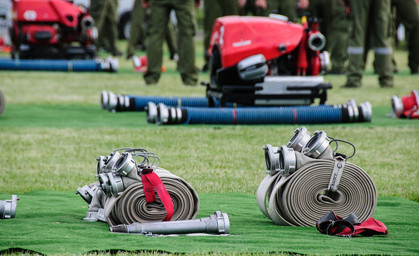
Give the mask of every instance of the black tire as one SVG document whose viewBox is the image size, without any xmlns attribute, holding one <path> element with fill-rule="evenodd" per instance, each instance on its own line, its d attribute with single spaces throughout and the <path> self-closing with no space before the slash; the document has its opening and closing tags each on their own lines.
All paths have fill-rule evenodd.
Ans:
<svg viewBox="0 0 419 256">
<path fill-rule="evenodd" d="M 2 114 L 5 108 L 5 104 L 6 104 L 4 96 L 0 90 L 0 115 Z"/>
<path fill-rule="evenodd" d="M 120 17 L 118 27 L 119 38 L 122 39 L 129 39 L 130 35 L 130 25 L 131 13 L 129 12 L 124 12 Z"/>
</svg>

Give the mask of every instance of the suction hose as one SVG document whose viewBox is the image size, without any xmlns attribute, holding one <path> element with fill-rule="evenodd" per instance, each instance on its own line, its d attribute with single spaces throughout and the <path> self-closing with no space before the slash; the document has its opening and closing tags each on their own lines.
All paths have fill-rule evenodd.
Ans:
<svg viewBox="0 0 419 256">
<path fill-rule="evenodd" d="M 43 60 L 39 59 L 35 60 L 27 59 L 0 59 L 0 70 L 39 71 L 57 71 L 78 72 L 89 71 L 87 72 L 105 71 L 112 72 L 117 71 L 118 67 L 118 59 L 109 58 L 105 60 L 100 59 L 90 60 L 53 60 L 55 59 L 47 60 Z"/>
<path fill-rule="evenodd" d="M 167 106 L 176 107 L 198 107 L 203 108 L 212 106 L 217 107 L 221 104 L 213 97 L 210 103 L 207 97 L 175 97 L 153 96 L 129 95 L 124 95 L 116 94 L 112 92 L 108 91 L 101 91 L 101 108 L 112 112 L 135 111 L 142 111 L 147 110 L 147 106 L 149 102 L 156 104 L 162 103 Z M 227 107 L 241 107 L 241 105 L 228 102 L 226 104 Z"/>
<path fill-rule="evenodd" d="M 366 122 L 370 122 L 372 112 L 370 103 L 366 102 L 359 106 L 347 104 L 340 106 L 323 105 L 315 106 L 279 107 L 218 108 L 168 107 L 161 103 L 157 106 L 154 104 L 149 104 L 147 115 L 147 121 L 165 125 L 170 124 L 310 124 L 333 123 Z"/>
</svg>

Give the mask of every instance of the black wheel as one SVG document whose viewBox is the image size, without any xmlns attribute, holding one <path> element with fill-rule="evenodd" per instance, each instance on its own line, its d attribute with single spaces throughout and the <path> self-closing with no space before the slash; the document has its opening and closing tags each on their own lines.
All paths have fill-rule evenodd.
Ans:
<svg viewBox="0 0 419 256">
<path fill-rule="evenodd" d="M 5 108 L 5 100 L 4 96 L 0 90 L 0 115 L 2 114 Z"/>
<path fill-rule="evenodd" d="M 129 39 L 130 37 L 130 30 L 131 24 L 130 19 L 131 13 L 129 12 L 124 12 L 120 17 L 118 26 L 119 38 L 122 39 Z"/>
</svg>

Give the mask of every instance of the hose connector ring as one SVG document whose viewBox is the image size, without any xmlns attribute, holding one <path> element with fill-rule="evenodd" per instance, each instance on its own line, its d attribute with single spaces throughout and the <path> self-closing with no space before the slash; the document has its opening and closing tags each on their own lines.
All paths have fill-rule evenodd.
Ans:
<svg viewBox="0 0 419 256">
<path fill-rule="evenodd" d="M 297 162 L 294 149 L 286 146 L 281 146 L 280 150 L 279 151 L 279 157 L 280 171 L 282 176 L 287 176 L 292 173 L 295 172 L 296 168 L 296 162 Z"/>
<path fill-rule="evenodd" d="M 280 171 L 279 155 L 278 151 L 278 147 L 273 147 L 269 144 L 268 144 L 263 148 L 265 152 L 265 161 L 267 169 L 267 174 L 272 175 L 274 175 Z"/>
<path fill-rule="evenodd" d="M 306 155 L 307 156 L 314 158 L 318 158 L 329 146 L 329 140 L 326 133 L 323 131 L 315 131 L 313 135 L 308 142 L 304 148 L 302 149 L 302 153 Z"/>
<path fill-rule="evenodd" d="M 304 127 L 300 127 L 302 128 L 297 128 L 294 132 L 294 134 L 286 146 L 290 148 L 292 148 L 296 151 L 301 152 L 301 151 L 310 139 L 310 134 L 306 128 Z"/>
</svg>

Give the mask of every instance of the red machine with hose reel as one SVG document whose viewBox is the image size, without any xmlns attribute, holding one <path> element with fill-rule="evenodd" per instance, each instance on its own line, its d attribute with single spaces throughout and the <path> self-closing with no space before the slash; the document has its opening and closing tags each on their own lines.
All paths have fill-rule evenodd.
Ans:
<svg viewBox="0 0 419 256">
<path fill-rule="evenodd" d="M 96 54 L 96 49 L 93 43 L 97 36 L 97 31 L 94 25 L 94 21 L 87 11 L 72 4 L 71 1 L 59 0 L 13 0 L 12 15 L 12 27 L 10 32 L 12 44 L 12 58 L 18 57 L 22 59 L 65 59 L 82 58 L 80 59 L 93 58 Z"/>
<path fill-rule="evenodd" d="M 214 97 L 222 102 L 235 102 L 247 105 L 301 105 L 289 101 L 290 98 L 303 98 L 308 99 L 307 105 L 313 103 L 314 98 L 321 98 L 321 105 L 326 99 L 326 91 L 331 85 L 316 81 L 310 83 L 311 79 L 326 71 L 329 60 L 328 53 L 322 50 L 327 42 L 325 38 L 317 29 L 319 24 L 314 20 L 309 28 L 307 20 L 304 16 L 301 24 L 293 23 L 273 17 L 259 17 L 225 16 L 217 19 L 214 24 L 209 48 L 210 64 L 210 83 L 207 83 L 207 96 Z M 288 93 L 280 93 L 271 91 L 265 87 L 265 77 L 286 77 L 287 82 L 291 76 L 294 82 L 289 86 L 282 82 L 282 86 Z M 281 82 L 276 82 L 281 88 Z M 302 85 L 295 87 L 295 83 Z M 286 102 L 280 101 L 287 98 Z M 268 87 L 272 87 L 271 81 Z"/>
</svg>

